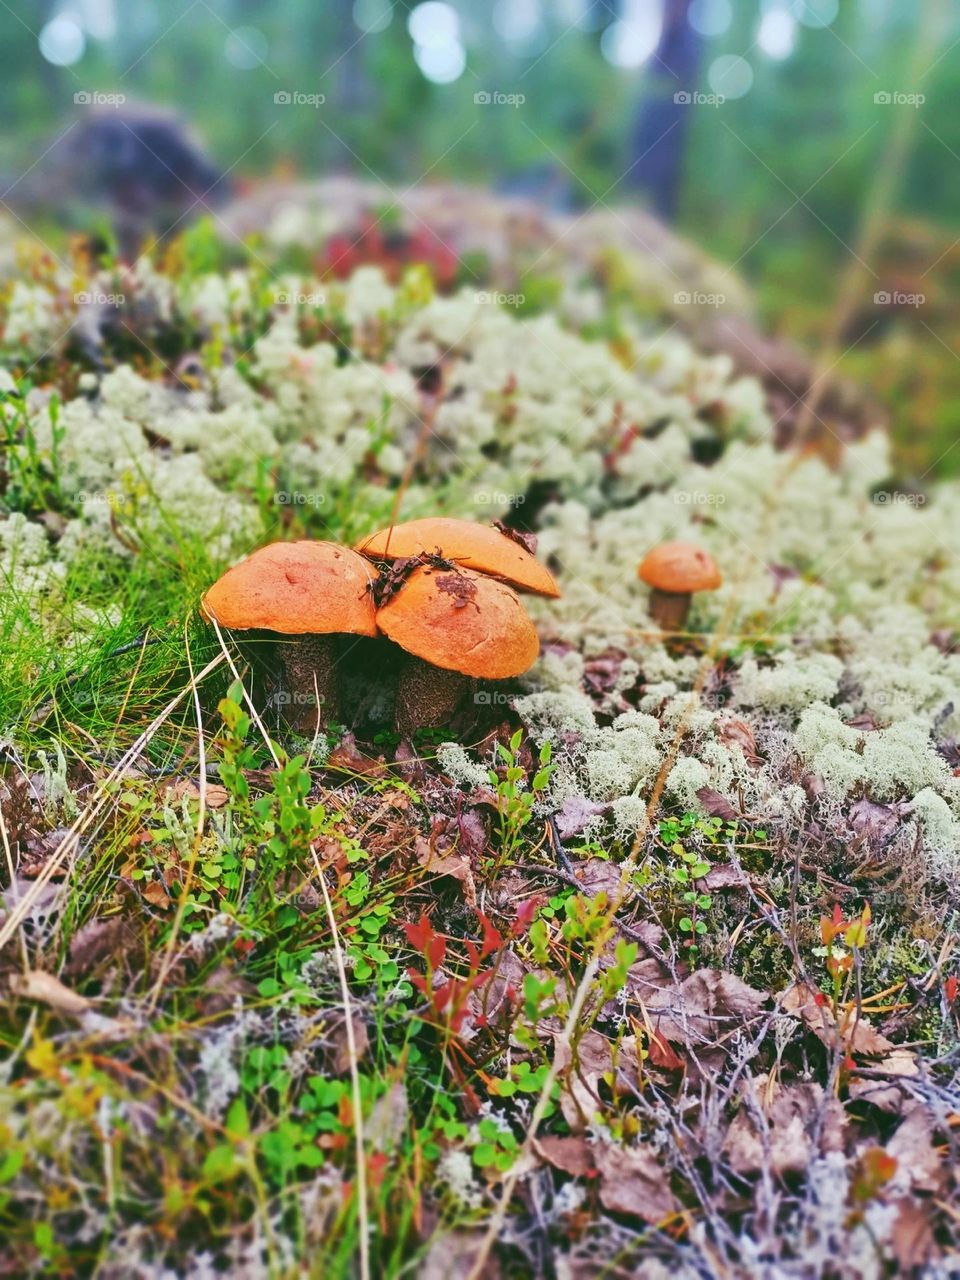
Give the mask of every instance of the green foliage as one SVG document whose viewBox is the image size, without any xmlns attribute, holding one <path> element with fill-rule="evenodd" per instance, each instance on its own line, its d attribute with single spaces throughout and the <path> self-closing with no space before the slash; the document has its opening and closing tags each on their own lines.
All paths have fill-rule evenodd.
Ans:
<svg viewBox="0 0 960 1280">
<path fill-rule="evenodd" d="M 528 778 L 527 769 L 520 763 L 523 735 L 522 729 L 513 734 L 508 747 L 498 742 L 496 749 L 502 770 L 490 769 L 488 777 L 496 793 L 499 824 L 499 850 L 496 864 L 502 866 L 512 858 L 523 839 L 525 829 L 531 820 L 537 799 L 547 790 L 554 767 L 551 763 L 551 745 L 548 739 L 542 743 L 537 757 L 539 765 L 532 778 Z"/>
</svg>

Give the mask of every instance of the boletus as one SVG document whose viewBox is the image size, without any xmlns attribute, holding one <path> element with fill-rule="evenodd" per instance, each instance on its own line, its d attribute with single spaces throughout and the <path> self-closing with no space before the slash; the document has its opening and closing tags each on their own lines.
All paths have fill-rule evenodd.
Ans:
<svg viewBox="0 0 960 1280">
<path fill-rule="evenodd" d="M 280 692 L 289 724 L 300 732 L 309 733 L 340 716 L 340 691 L 337 677 L 338 635 L 374 636 L 378 633 L 371 586 L 376 577 L 368 561 L 349 548 L 328 542 L 299 541 L 267 545 L 228 570 L 207 592 L 202 603 L 202 613 L 230 631 L 260 630 L 277 634 L 283 674 Z"/>
<path fill-rule="evenodd" d="M 421 726 L 444 724 L 453 715 L 472 678 L 498 680 L 520 675 L 534 663 L 540 650 L 537 633 L 516 592 L 504 583 L 470 570 L 423 565 L 416 567 L 394 595 L 376 613 L 379 629 L 406 652 L 399 677 L 396 705 L 396 727 L 405 737 Z"/>
<path fill-rule="evenodd" d="M 520 590 L 554 598 L 562 594 L 553 576 L 535 557 L 536 540 L 533 535 L 518 533 L 503 527 L 444 517 L 415 520 L 390 526 L 368 536 L 356 545 L 356 550 L 370 559 L 384 561 L 439 555 L 465 569 L 476 571 L 503 581 Z"/>
<path fill-rule="evenodd" d="M 718 589 L 722 582 L 720 570 L 708 552 L 697 545 L 679 541 L 662 543 L 650 551 L 638 567 L 638 574 L 641 580 L 651 587 L 649 610 L 651 617 L 664 632 L 682 631 L 687 620 L 693 592 Z"/>
</svg>

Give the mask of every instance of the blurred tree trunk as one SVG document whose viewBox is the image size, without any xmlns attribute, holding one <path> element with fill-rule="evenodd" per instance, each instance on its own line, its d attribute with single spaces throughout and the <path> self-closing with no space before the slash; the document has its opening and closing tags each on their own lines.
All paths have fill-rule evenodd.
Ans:
<svg viewBox="0 0 960 1280">
<path fill-rule="evenodd" d="M 631 141 L 629 185 L 646 196 L 652 209 L 667 221 L 674 221 L 677 213 L 683 172 L 683 164 L 689 126 L 693 111 L 689 101 L 677 100 L 677 95 L 689 94 L 698 88 L 701 40 L 688 21 L 689 0 L 665 0 L 661 38 L 649 66 L 653 84 L 651 91 L 644 99 L 636 116 Z"/>
</svg>

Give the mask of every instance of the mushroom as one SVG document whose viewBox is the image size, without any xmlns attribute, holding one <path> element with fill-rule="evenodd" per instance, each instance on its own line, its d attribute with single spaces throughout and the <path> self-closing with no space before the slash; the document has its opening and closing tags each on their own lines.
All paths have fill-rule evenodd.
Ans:
<svg viewBox="0 0 960 1280">
<path fill-rule="evenodd" d="M 377 614 L 377 625 L 406 653 L 400 673 L 396 704 L 396 728 L 407 737 L 418 727 L 445 723 L 453 714 L 472 678 L 504 679 L 521 674 L 533 664 L 539 653 L 538 635 L 516 592 L 505 584 L 473 571 L 419 566 Z"/>
<path fill-rule="evenodd" d="M 262 629 L 289 638 L 282 646 L 282 662 L 287 688 L 281 692 L 288 709 L 286 717 L 291 726 L 306 734 L 340 714 L 340 694 L 335 668 L 338 654 L 337 635 L 376 636 L 377 627 L 371 586 L 375 577 L 371 566 L 353 550 L 327 541 L 278 542 L 259 549 L 226 572 L 207 592 L 201 605 L 205 616 L 232 631 Z"/>
<path fill-rule="evenodd" d="M 438 517 L 420 519 L 394 525 L 370 535 L 355 546 L 356 550 L 366 557 L 376 560 L 406 559 L 436 554 L 454 562 L 463 568 L 480 572 L 510 584 L 519 589 L 554 598 L 559 597 L 560 590 L 553 576 L 533 555 L 536 545 L 534 536 L 504 531 L 503 527 L 495 527 L 458 519 Z"/>
<path fill-rule="evenodd" d="M 716 563 L 707 551 L 696 545 L 678 541 L 664 543 L 652 549 L 638 567 L 638 577 L 652 588 L 649 608 L 650 616 L 664 632 L 673 632 L 682 630 L 686 622 L 693 592 L 716 589 L 721 585 L 722 576 Z"/>
</svg>

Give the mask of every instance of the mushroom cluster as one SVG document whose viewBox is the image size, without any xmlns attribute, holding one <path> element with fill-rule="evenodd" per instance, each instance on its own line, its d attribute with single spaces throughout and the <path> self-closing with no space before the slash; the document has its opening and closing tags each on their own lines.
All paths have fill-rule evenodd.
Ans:
<svg viewBox="0 0 960 1280">
<path fill-rule="evenodd" d="M 287 721 L 300 732 L 311 733 L 340 715 L 340 687 L 336 667 L 344 649 L 340 637 L 378 635 L 372 587 L 376 576 L 367 560 L 348 548 L 329 542 L 298 541 L 266 545 L 227 571 L 206 594 L 201 605 L 204 616 L 231 631 L 258 632 L 278 641 L 283 677 L 279 693 Z"/>
<path fill-rule="evenodd" d="M 395 525 L 368 536 L 354 550 L 328 542 L 277 543 L 262 548 L 226 572 L 203 598 L 203 615 L 232 631 L 259 632 L 279 641 L 284 680 L 283 701 L 288 722 L 300 732 L 311 733 L 341 713 L 341 695 L 337 667 L 348 647 L 345 638 L 385 636 L 403 651 L 396 698 L 396 726 L 404 735 L 423 725 L 443 723 L 453 715 L 472 679 L 499 680 L 522 674 L 540 653 L 537 633 L 516 592 L 526 591 L 556 598 L 560 593 L 552 574 L 534 557 L 535 544 L 528 535 L 460 520 L 436 518 Z"/>
<path fill-rule="evenodd" d="M 517 590 L 556 598 L 561 593 L 551 573 L 534 557 L 534 538 L 505 529 L 448 518 L 427 518 L 392 526 L 364 538 L 355 548 L 360 554 L 386 566 L 387 595 L 377 614 L 378 627 L 405 652 L 397 687 L 396 722 L 399 731 L 407 735 L 419 726 L 443 723 L 454 713 L 472 679 L 503 680 L 524 673 L 540 653 L 537 633 L 519 598 Z"/>
</svg>

